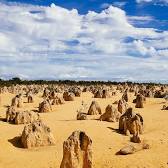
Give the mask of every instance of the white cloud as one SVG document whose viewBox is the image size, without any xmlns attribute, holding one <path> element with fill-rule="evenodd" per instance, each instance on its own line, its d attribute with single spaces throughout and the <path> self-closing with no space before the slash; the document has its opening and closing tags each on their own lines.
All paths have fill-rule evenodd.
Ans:
<svg viewBox="0 0 168 168">
<path fill-rule="evenodd" d="M 155 5 L 159 5 L 163 6 L 166 5 L 167 7 L 168 3 L 168 0 L 136 0 L 136 2 L 140 4 L 143 3 L 153 3 Z"/>
<path fill-rule="evenodd" d="M 167 51 L 168 45 L 168 32 L 158 32 L 157 30 L 150 28 L 139 28 L 132 25 L 131 21 L 146 21 L 154 19 L 149 16 L 127 16 L 124 10 L 110 5 L 109 8 L 104 10 L 100 14 L 92 11 L 85 15 L 80 15 L 76 9 L 68 10 L 52 4 L 51 7 L 46 7 L 27 5 L 10 5 L 0 4 L 0 18 L 1 22 L 0 27 L 0 73 L 1 77 L 10 76 L 21 76 L 25 78 L 43 78 L 62 79 L 66 78 L 83 79 L 119 79 L 152 80 L 154 79 L 159 80 L 163 79 L 168 74 L 164 71 L 168 69 L 166 62 L 168 59 Z"/>
<path fill-rule="evenodd" d="M 146 3 L 151 2 L 154 0 L 136 0 L 137 4 L 138 3 L 148 2 Z"/>
<path fill-rule="evenodd" d="M 128 3 L 125 1 L 120 2 L 122 1 L 116 1 L 112 3 L 105 3 L 101 4 L 100 8 L 101 7 L 103 9 L 105 9 L 111 6 L 111 5 L 121 8 L 123 7 Z"/>
<path fill-rule="evenodd" d="M 155 56 L 157 52 L 155 48 L 153 47 L 146 47 L 142 41 L 140 40 L 136 40 L 132 43 L 134 43 L 134 48 L 135 46 L 134 50 L 135 48 L 137 52 L 138 50 L 140 54 L 144 56 Z"/>
</svg>

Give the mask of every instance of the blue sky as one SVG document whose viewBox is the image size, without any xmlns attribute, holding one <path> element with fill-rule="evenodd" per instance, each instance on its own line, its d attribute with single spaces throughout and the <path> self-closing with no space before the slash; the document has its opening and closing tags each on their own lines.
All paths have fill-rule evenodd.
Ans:
<svg viewBox="0 0 168 168">
<path fill-rule="evenodd" d="M 122 81 L 126 80 L 139 81 L 168 81 L 167 75 L 168 67 L 168 0 L 132 0 L 128 1 L 100 0 L 37 0 L 0 0 L 0 78 L 7 78 L 18 76 L 27 79 L 77 79 L 87 80 L 91 79 L 96 80 L 117 80 Z"/>
</svg>

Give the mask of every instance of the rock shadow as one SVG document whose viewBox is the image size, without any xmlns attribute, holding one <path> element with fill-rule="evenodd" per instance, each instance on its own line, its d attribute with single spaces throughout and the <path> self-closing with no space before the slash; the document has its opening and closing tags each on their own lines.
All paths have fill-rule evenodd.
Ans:
<svg viewBox="0 0 168 168">
<path fill-rule="evenodd" d="M 17 136 L 11 139 L 8 139 L 8 143 L 9 142 L 14 146 L 18 148 L 23 148 L 23 146 L 21 142 L 21 137 L 19 136 Z"/>
<path fill-rule="evenodd" d="M 106 127 L 111 130 L 113 131 L 111 132 L 115 132 L 121 134 L 122 134 L 119 130 L 119 129 L 114 128 L 110 127 Z"/>
</svg>

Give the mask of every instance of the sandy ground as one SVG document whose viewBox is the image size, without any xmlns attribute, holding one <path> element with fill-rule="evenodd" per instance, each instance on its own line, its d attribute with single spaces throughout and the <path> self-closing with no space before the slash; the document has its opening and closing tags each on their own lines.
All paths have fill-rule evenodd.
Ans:
<svg viewBox="0 0 168 168">
<path fill-rule="evenodd" d="M 56 145 L 53 146 L 37 148 L 28 150 L 21 147 L 18 138 L 21 135 L 24 125 L 15 125 L 7 123 L 3 121 L 6 111 L 6 105 L 10 105 L 11 100 L 14 95 L 8 93 L 1 95 L 2 100 L 0 108 L 0 168 L 59 168 L 62 159 L 63 151 L 63 141 L 69 137 L 73 131 L 78 130 L 85 131 L 92 140 L 93 160 L 93 168 L 168 168 L 168 111 L 161 110 L 164 100 L 162 99 L 158 99 L 148 98 L 144 108 L 142 109 L 135 109 L 135 112 L 141 113 L 144 119 L 144 133 L 142 136 L 143 139 L 147 140 L 151 148 L 148 150 L 144 150 L 131 155 L 123 156 L 115 155 L 117 151 L 118 151 L 127 144 L 131 144 L 129 136 L 125 136 L 117 133 L 118 123 L 112 123 L 95 120 L 76 121 L 76 111 L 80 106 L 83 99 L 89 106 L 93 99 L 91 93 L 82 93 L 81 98 L 75 98 L 75 101 L 71 102 L 67 102 L 63 105 L 53 106 L 53 112 L 50 113 L 40 114 L 43 120 L 51 129 L 56 141 Z M 121 94 L 107 99 L 96 99 L 104 112 L 106 106 L 121 98 Z M 40 94 L 35 97 L 35 102 L 31 104 L 24 103 L 24 110 L 28 109 L 29 110 L 37 109 L 39 103 L 42 99 Z M 133 107 L 136 106 L 131 103 L 134 97 L 131 93 L 130 96 L 129 105 Z M 24 101 L 27 101 L 25 97 Z"/>
</svg>

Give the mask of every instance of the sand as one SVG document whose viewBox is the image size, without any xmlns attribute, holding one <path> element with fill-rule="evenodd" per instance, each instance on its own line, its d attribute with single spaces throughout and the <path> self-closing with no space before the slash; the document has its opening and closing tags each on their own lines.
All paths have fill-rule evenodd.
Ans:
<svg viewBox="0 0 168 168">
<path fill-rule="evenodd" d="M 75 101 L 71 102 L 67 102 L 63 105 L 55 105 L 52 112 L 40 114 L 43 120 L 50 128 L 56 140 L 56 146 L 43 147 L 32 149 L 23 149 L 19 142 L 19 136 L 20 136 L 25 125 L 15 125 L 4 122 L 6 111 L 6 106 L 10 104 L 11 100 L 14 95 L 8 93 L 6 94 L 1 94 L 2 100 L 0 107 L 0 168 L 59 168 L 63 154 L 63 142 L 70 136 L 73 131 L 78 130 L 85 131 L 88 136 L 92 139 L 93 161 L 93 168 L 168 168 L 168 111 L 161 110 L 164 100 L 165 99 L 147 98 L 147 102 L 142 109 L 135 109 L 135 112 L 139 112 L 144 117 L 144 133 L 141 137 L 150 144 L 150 149 L 141 151 L 131 155 L 124 156 L 116 155 L 119 150 L 127 144 L 131 144 L 129 136 L 125 136 L 117 133 L 118 123 L 113 123 L 95 120 L 76 121 L 77 110 L 80 106 L 83 99 L 89 106 L 92 100 L 94 100 L 92 93 L 82 93 L 81 97 L 75 97 Z M 121 94 L 116 95 L 111 98 L 103 99 L 96 99 L 100 105 L 103 112 L 105 112 L 105 108 L 108 104 L 112 104 L 115 100 L 119 100 L 121 98 Z M 31 104 L 24 103 L 24 110 L 36 110 L 40 101 L 42 101 L 41 94 L 35 95 L 35 102 Z M 134 98 L 133 94 L 129 93 L 130 97 L 129 106 L 136 107 L 132 102 Z M 25 97 L 23 101 L 28 101 Z"/>
</svg>

